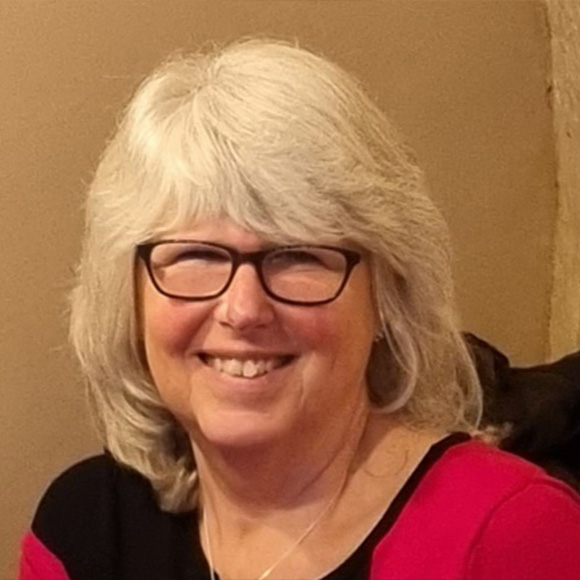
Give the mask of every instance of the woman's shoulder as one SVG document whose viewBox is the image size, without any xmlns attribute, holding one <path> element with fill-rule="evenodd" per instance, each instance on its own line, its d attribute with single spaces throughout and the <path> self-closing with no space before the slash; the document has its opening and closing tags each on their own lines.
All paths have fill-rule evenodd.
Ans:
<svg viewBox="0 0 580 580">
<path fill-rule="evenodd" d="M 44 578 L 67 579 L 76 572 L 79 554 L 84 554 L 89 565 L 95 565 L 96 574 L 110 559 L 105 555 L 100 563 L 93 560 L 91 555 L 101 552 L 107 553 L 107 537 L 112 534 L 109 526 L 112 500 L 114 494 L 116 474 L 118 467 L 110 455 L 104 454 L 85 459 L 66 469 L 48 485 L 38 505 L 30 529 L 22 540 L 19 579 L 37 579 Z"/>
<path fill-rule="evenodd" d="M 531 484 L 557 488 L 577 499 L 577 494 L 563 482 L 549 475 L 539 466 L 523 458 L 502 450 L 485 442 L 472 439 L 449 446 L 433 464 L 428 474 L 440 481 L 442 477 L 453 482 L 453 487 L 457 490 L 464 488 L 468 489 L 480 488 L 490 497 L 512 493 Z"/>
<path fill-rule="evenodd" d="M 125 532 L 139 527 L 140 522 L 152 517 L 163 517 L 149 482 L 138 473 L 117 463 L 108 452 L 82 460 L 67 469 L 49 484 L 39 503 L 29 532 L 23 541 L 22 567 L 36 568 L 47 561 L 58 566 L 62 565 L 74 577 L 83 577 L 89 569 L 95 572 L 95 577 L 105 577 L 114 561 L 119 539 Z"/>
<path fill-rule="evenodd" d="M 532 488 L 536 490 L 535 494 L 544 495 L 548 501 L 555 496 L 565 497 L 580 508 L 580 496 L 565 483 L 547 474 L 541 467 L 513 454 L 477 440 L 466 440 L 442 448 L 424 468 L 425 472 L 414 494 L 415 499 L 428 498 L 433 505 L 439 505 L 448 515 L 451 508 L 457 510 L 456 516 L 460 521 L 462 514 L 473 521 L 475 514 L 483 514 L 513 497 Z"/>
<path fill-rule="evenodd" d="M 66 468 L 52 480 L 46 489 L 42 501 L 50 501 L 57 498 L 63 494 L 67 496 L 72 492 L 74 497 L 79 492 L 95 490 L 94 484 L 98 483 L 101 484 L 107 480 L 111 481 L 119 466 L 108 452 L 88 457 L 81 460 Z"/>
<path fill-rule="evenodd" d="M 550 577 L 550 570 L 557 570 L 562 578 L 580 579 L 580 497 L 564 483 L 548 475 L 539 467 L 521 458 L 475 440 L 454 440 L 447 439 L 434 446 L 417 471 L 403 507 L 394 525 L 379 543 L 374 555 L 374 577 L 380 577 L 385 569 L 411 570 L 411 577 L 446 578 L 479 578 Z M 422 560 L 415 559 L 411 546 L 421 546 Z M 556 568 L 552 556 L 562 551 L 558 546 L 564 551 Z"/>
<path fill-rule="evenodd" d="M 447 513 L 452 510 L 462 529 L 470 539 L 462 574 L 467 578 L 513 578 L 519 575 L 528 578 L 580 578 L 580 496 L 568 485 L 546 473 L 542 468 L 522 458 L 477 441 L 473 441 L 452 447 L 441 459 L 439 476 L 447 479 Z M 456 505 L 451 507 L 452 500 Z"/>
<path fill-rule="evenodd" d="M 494 473 L 508 474 L 519 477 L 529 478 L 542 474 L 543 470 L 538 466 L 522 458 L 481 440 L 464 435 L 462 440 L 457 440 L 454 444 L 450 444 L 441 455 L 437 465 L 446 469 L 452 469 L 467 463 L 474 469 L 492 469 Z"/>
<path fill-rule="evenodd" d="M 92 514 L 97 521 L 103 519 L 120 497 L 138 492 L 147 494 L 151 489 L 147 480 L 136 472 L 117 463 L 109 453 L 105 453 L 84 459 L 66 469 L 49 484 L 40 501 L 33 524 L 36 528 L 50 524 L 54 521 L 71 522 L 81 518 L 86 522 Z"/>
<path fill-rule="evenodd" d="M 21 578 L 29 580 L 62 579 L 160 578 L 183 578 L 197 565 L 191 554 L 192 512 L 175 514 L 161 510 L 152 486 L 143 475 L 117 462 L 108 452 L 79 462 L 66 470 L 49 485 L 38 506 L 30 531 L 24 539 L 21 560 Z"/>
</svg>

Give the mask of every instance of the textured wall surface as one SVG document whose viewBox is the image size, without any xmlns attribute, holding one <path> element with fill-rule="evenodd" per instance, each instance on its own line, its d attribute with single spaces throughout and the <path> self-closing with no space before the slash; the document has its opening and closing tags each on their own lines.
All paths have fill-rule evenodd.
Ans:
<svg viewBox="0 0 580 580">
<path fill-rule="evenodd" d="M 550 325 L 550 357 L 555 358 L 580 348 L 580 1 L 548 0 L 547 4 L 551 31 L 554 117 L 558 171 L 558 209 L 555 236 L 554 263 L 554 279 Z"/>
</svg>

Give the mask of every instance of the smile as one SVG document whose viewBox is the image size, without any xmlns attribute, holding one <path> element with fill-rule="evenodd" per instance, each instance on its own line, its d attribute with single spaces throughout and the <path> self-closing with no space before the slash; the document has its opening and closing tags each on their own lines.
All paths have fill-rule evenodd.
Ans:
<svg viewBox="0 0 580 580">
<path fill-rule="evenodd" d="M 263 358 L 224 358 L 205 354 L 200 356 L 201 360 L 208 366 L 217 371 L 234 377 L 253 378 L 260 377 L 287 364 L 293 357 L 289 356 L 282 356 Z"/>
</svg>

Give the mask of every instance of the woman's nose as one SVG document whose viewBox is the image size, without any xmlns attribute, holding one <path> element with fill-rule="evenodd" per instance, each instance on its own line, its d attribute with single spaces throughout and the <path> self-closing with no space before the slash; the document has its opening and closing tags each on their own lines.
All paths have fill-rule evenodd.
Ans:
<svg viewBox="0 0 580 580">
<path fill-rule="evenodd" d="M 228 325 L 237 330 L 241 330 L 268 325 L 274 319 L 274 313 L 270 297 L 265 292 L 254 266 L 250 264 L 242 264 L 236 272 L 230 285 L 224 294 L 219 298 L 220 302 L 216 307 L 215 316 L 219 322 Z"/>
</svg>

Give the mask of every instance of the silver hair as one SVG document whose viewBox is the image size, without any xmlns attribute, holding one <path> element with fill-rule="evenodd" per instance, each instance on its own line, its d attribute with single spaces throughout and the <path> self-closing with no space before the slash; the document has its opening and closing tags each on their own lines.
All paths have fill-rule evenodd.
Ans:
<svg viewBox="0 0 580 580">
<path fill-rule="evenodd" d="M 447 226 L 428 195 L 422 172 L 393 127 L 351 76 L 327 60 L 288 42 L 253 38 L 189 55 L 174 56 L 152 73 L 137 90 L 101 160 L 87 196 L 86 231 L 76 287 L 72 294 L 71 339 L 87 380 L 90 403 L 104 444 L 117 460 L 137 470 L 150 480 L 164 510 L 183 511 L 195 506 L 197 485 L 195 465 L 186 433 L 162 403 L 150 375 L 141 342 L 135 280 L 135 246 L 205 218 L 226 215 L 239 224 L 275 242 L 352 242 L 369 254 L 376 307 L 383 336 L 373 347 L 367 372 L 370 399 L 377 409 L 398 414 L 410 425 L 446 429 L 474 429 L 481 414 L 481 395 L 474 368 L 458 329 L 454 301 Z"/>
</svg>

